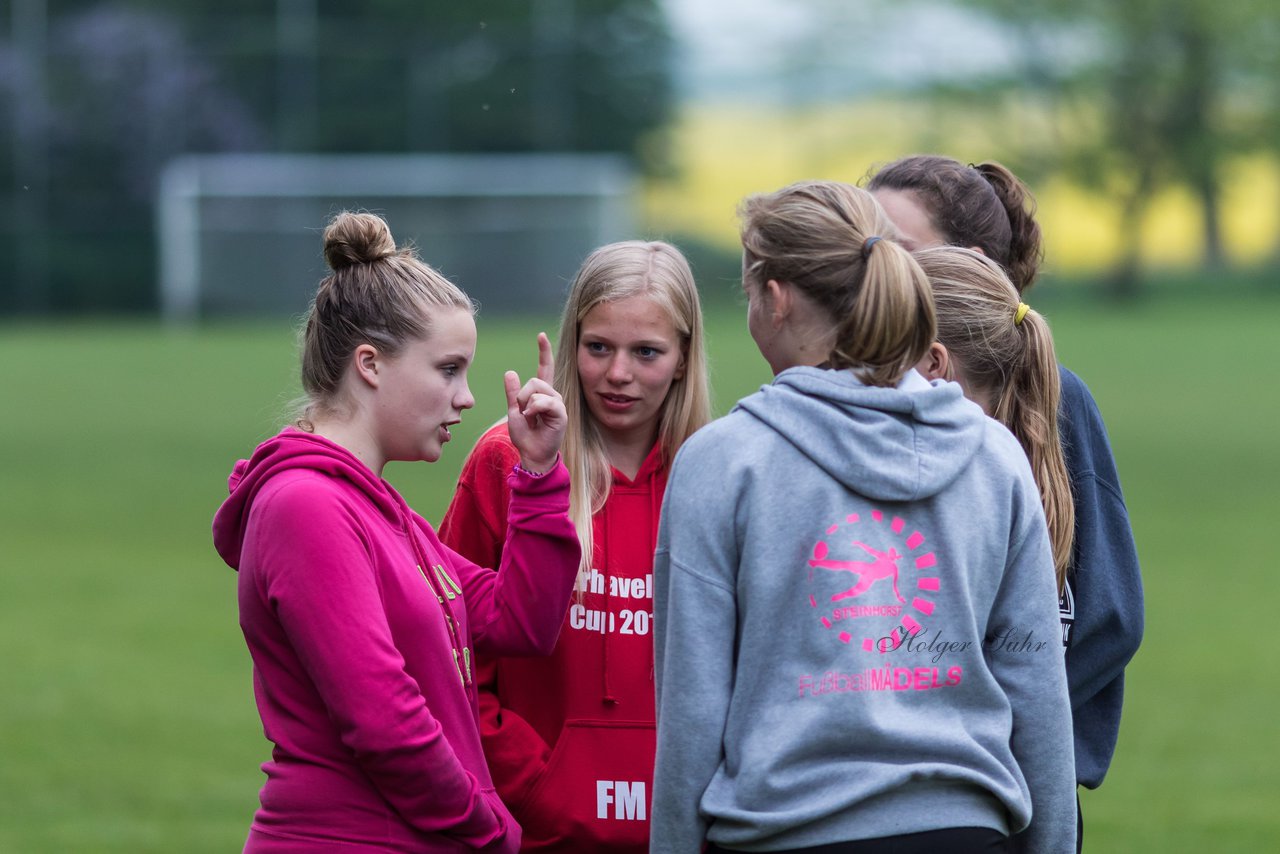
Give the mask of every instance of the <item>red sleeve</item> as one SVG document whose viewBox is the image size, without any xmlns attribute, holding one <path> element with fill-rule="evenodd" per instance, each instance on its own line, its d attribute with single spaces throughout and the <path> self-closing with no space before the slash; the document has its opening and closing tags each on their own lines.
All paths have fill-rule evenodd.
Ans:
<svg viewBox="0 0 1280 854">
<path fill-rule="evenodd" d="M 507 477 L 519 460 L 518 453 L 506 438 L 505 430 L 496 427 L 483 436 L 464 464 L 455 496 L 441 523 L 440 537 L 443 542 L 466 558 L 484 567 L 500 564 L 506 533 L 507 511 L 510 499 Z M 484 750 L 498 794 L 509 805 L 516 805 L 544 769 L 551 752 L 550 747 L 522 717 L 504 708 L 498 690 L 501 658 L 479 655 L 476 669 L 481 733 Z"/>
<path fill-rule="evenodd" d="M 402 817 L 421 832 L 447 834 L 478 847 L 503 839 L 509 829 L 486 801 L 477 779 L 463 767 L 431 712 L 417 682 L 406 672 L 404 660 L 394 641 L 382 603 L 374 567 L 360 523 L 338 494 L 321 484 L 299 480 L 258 501 L 256 527 L 272 534 L 261 541 L 258 561 L 263 570 L 258 589 L 274 612 L 344 742 L 365 774 Z"/>
</svg>

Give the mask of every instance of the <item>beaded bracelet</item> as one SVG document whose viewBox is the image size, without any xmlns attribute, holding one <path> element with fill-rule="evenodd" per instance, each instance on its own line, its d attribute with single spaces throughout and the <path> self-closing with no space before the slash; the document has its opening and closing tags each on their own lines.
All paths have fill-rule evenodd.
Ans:
<svg viewBox="0 0 1280 854">
<path fill-rule="evenodd" d="M 515 471 L 525 474 L 531 477 L 538 478 L 544 477 L 548 474 L 555 468 L 556 464 L 559 460 L 559 454 L 546 471 L 542 472 L 537 472 L 531 471 L 523 467 L 520 463 L 516 463 L 514 467 Z"/>
</svg>

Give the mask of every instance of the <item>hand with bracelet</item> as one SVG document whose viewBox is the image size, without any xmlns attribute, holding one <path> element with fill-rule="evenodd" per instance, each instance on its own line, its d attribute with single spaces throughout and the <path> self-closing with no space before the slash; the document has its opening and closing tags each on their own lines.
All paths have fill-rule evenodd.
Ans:
<svg viewBox="0 0 1280 854">
<path fill-rule="evenodd" d="M 544 474 L 555 466 L 567 424 L 567 412 L 562 398 L 552 385 L 554 373 L 554 358 L 547 334 L 539 332 L 538 337 L 539 356 L 537 374 L 522 386 L 516 371 L 506 371 L 504 378 L 508 409 L 508 430 L 512 443 L 520 453 L 520 467 L 532 475 Z"/>
</svg>

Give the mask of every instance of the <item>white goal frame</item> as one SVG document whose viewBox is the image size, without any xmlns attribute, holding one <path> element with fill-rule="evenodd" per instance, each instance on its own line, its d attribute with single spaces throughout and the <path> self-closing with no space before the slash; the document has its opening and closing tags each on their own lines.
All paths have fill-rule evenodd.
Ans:
<svg viewBox="0 0 1280 854">
<path fill-rule="evenodd" d="M 483 291 L 499 311 L 542 308 L 558 302 L 581 257 L 597 245 L 633 237 L 636 178 L 627 161 L 619 155 L 567 154 L 390 154 L 361 155 L 251 154 L 186 155 L 169 163 L 162 173 L 156 200 L 160 303 L 163 317 L 173 323 L 190 323 L 211 312 L 206 300 L 207 208 L 224 200 L 261 204 L 266 222 L 247 215 L 244 220 L 217 226 L 261 238 L 263 230 L 288 241 L 307 240 L 318 263 L 314 269 L 297 271 L 313 289 L 323 271 L 320 236 L 325 217 L 343 209 L 369 209 L 386 214 L 398 244 L 413 242 L 429 264 L 441 240 L 465 256 L 468 233 L 464 222 L 448 234 L 424 234 L 398 227 L 392 207 L 437 204 L 436 221 L 451 221 L 450 207 L 479 206 L 489 243 L 478 251 L 492 253 L 494 243 L 518 234 L 532 250 L 510 262 L 520 268 L 519 282 L 458 281 L 468 292 Z M 301 200 L 324 212 L 310 221 L 282 221 L 266 210 L 280 200 Z M 555 246 L 555 264 L 539 258 L 543 246 Z M 541 199 L 558 213 L 537 214 Z"/>
</svg>

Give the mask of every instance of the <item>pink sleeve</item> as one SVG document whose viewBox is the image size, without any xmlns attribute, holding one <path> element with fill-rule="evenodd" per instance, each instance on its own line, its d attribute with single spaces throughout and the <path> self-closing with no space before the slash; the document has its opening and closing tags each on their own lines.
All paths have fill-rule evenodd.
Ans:
<svg viewBox="0 0 1280 854">
<path fill-rule="evenodd" d="M 507 484 L 513 468 L 519 461 L 519 454 L 504 435 L 483 437 L 463 466 L 456 493 L 440 525 L 439 536 L 444 543 L 472 562 L 489 567 L 499 565 L 506 536 L 510 489 Z M 496 789 L 506 804 L 516 807 L 547 764 L 552 749 L 523 717 L 504 705 L 499 689 L 500 672 L 505 660 L 497 656 L 476 655 L 475 672 L 482 744 Z"/>
<path fill-rule="evenodd" d="M 259 544 L 262 590 L 342 739 L 373 784 L 405 820 L 420 831 L 445 834 L 478 848 L 504 840 L 510 828 L 484 795 L 476 778 L 462 766 L 395 645 L 385 614 L 364 529 L 343 498 L 321 482 L 297 481 L 262 499 L 255 508 L 259 530 L 270 533 Z"/>
<path fill-rule="evenodd" d="M 501 550 L 505 540 L 510 492 L 506 480 L 521 457 L 504 435 L 496 436 L 491 430 L 477 444 L 463 464 L 454 496 L 440 523 L 438 534 L 441 541 L 469 560 L 485 567 L 499 567 Z"/>
<path fill-rule="evenodd" d="M 463 586 L 472 640 L 481 655 L 548 655 L 554 649 L 568 606 L 580 559 L 580 547 L 576 532 L 568 517 L 569 474 L 561 461 L 545 475 L 534 476 L 517 469 L 506 478 L 511 493 L 505 538 L 497 572 L 482 568 L 441 544 Z M 430 526 L 422 522 L 425 531 L 434 539 Z"/>
</svg>

